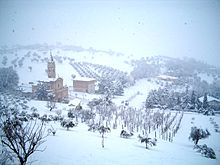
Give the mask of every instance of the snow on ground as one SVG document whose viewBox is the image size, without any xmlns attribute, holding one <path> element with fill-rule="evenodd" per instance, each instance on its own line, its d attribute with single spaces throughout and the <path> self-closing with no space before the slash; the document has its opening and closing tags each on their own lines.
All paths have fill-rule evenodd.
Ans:
<svg viewBox="0 0 220 165">
<path fill-rule="evenodd" d="M 206 74 L 208 73 L 200 73 L 199 72 L 198 77 L 202 78 L 200 79 L 203 80 L 210 84 L 212 84 L 214 80 L 213 76 L 211 75 Z"/>
<path fill-rule="evenodd" d="M 121 102 L 127 100 L 128 100 L 129 104 L 129 106 L 138 108 L 142 108 L 143 104 L 144 106 L 144 102 L 145 102 L 149 92 L 154 89 L 156 89 L 160 86 L 152 79 L 151 80 L 144 78 L 146 79 L 137 80 L 134 86 L 128 87 L 130 88 L 125 88 L 124 92 L 124 96 L 118 96 L 114 99 L 112 100 L 118 105 L 120 105 Z"/>
<path fill-rule="evenodd" d="M 98 133 L 89 132 L 86 125 L 81 123 L 76 127 L 72 128 L 68 131 L 60 126 L 60 122 L 50 122 L 47 126 L 49 129 L 51 126 L 58 131 L 55 136 L 48 136 L 46 142 L 41 147 L 42 149 L 46 148 L 44 152 L 37 152 L 32 155 L 29 161 L 34 165 L 88 165 L 86 164 L 94 165 L 113 165 L 118 164 L 123 165 L 130 165 L 134 164 L 143 165 L 147 164 L 156 165 L 176 164 L 180 165 L 191 164 L 198 164 L 202 165 L 204 164 L 215 165 L 219 164 L 220 150 L 220 145 L 219 141 L 220 133 L 215 132 L 211 119 L 220 124 L 220 116 L 203 116 L 205 115 L 189 112 L 185 112 L 180 128 L 172 143 L 165 141 L 160 138 L 158 138 L 157 146 L 152 147 L 148 150 L 145 149 L 145 144 L 140 143 L 137 137 L 138 133 L 135 133 L 133 137 L 126 139 L 120 138 L 120 127 L 117 129 L 110 132 L 105 135 L 105 148 L 101 148 L 101 135 Z M 205 144 L 213 148 L 216 154 L 217 158 L 216 160 L 209 159 L 204 157 L 199 153 L 195 152 L 193 149 L 193 142 L 188 140 L 190 130 L 193 125 L 199 128 L 206 129 L 206 128 L 210 131 L 211 135 L 208 139 L 200 140 L 199 145 Z M 56 115 L 56 110 L 50 111 L 46 108 L 47 102 L 32 100 L 27 104 L 31 107 L 33 106 L 37 107 L 38 111 L 41 115 L 46 114 Z M 62 115 L 66 115 L 67 105 L 61 103 L 56 105 L 58 109 L 62 109 L 63 111 Z"/>
<path fill-rule="evenodd" d="M 32 165 L 88 165 L 86 164 L 95 165 L 113 165 L 117 164 L 124 165 L 131 165 L 135 164 L 142 165 L 149 164 L 154 165 L 178 164 L 179 165 L 191 164 L 210 165 L 218 165 L 220 156 L 220 145 L 219 141 L 220 133 L 215 132 L 213 124 L 211 122 L 211 117 L 216 123 L 220 124 L 220 116 L 203 116 L 205 115 L 189 112 L 185 112 L 179 131 L 174 138 L 173 142 L 168 142 L 158 138 L 157 146 L 152 147 L 148 150 L 145 149 L 145 144 L 140 143 L 137 137 L 138 133 L 136 133 L 131 138 L 125 139 L 120 137 L 120 128 L 113 130 L 105 135 L 105 148 L 101 148 L 101 135 L 96 132 L 89 132 L 87 124 L 81 123 L 76 127 L 72 128 L 68 131 L 64 128 L 61 127 L 59 122 L 50 122 L 47 126 L 49 129 L 51 126 L 58 131 L 55 136 L 51 135 L 47 137 L 47 141 L 43 144 L 41 148 L 45 148 L 45 152 L 37 152 L 32 155 L 29 161 L 33 161 Z M 205 144 L 213 148 L 216 154 L 217 158 L 216 160 L 209 159 L 204 157 L 199 153 L 193 150 L 194 143 L 188 139 L 190 131 L 192 126 L 196 126 L 196 127 L 209 130 L 211 134 L 209 138 L 198 141 L 200 145 Z M 28 105 L 37 107 L 41 115 L 46 114 L 55 115 L 56 109 L 50 112 L 46 106 L 47 102 L 31 100 Z M 62 115 L 66 115 L 68 107 L 66 104 L 56 104 L 57 109 L 62 109 L 63 111 Z M 177 112 L 171 112 L 172 114 Z"/>
<path fill-rule="evenodd" d="M 46 147 L 45 151 L 36 153 L 30 158 L 34 165 L 81 165 L 93 164 L 98 165 L 113 165 L 117 164 L 124 165 L 131 165 L 135 164 L 142 165 L 149 164 L 154 165 L 176 164 L 180 165 L 191 164 L 198 164 L 202 165 L 204 164 L 215 165 L 219 164 L 220 148 L 218 141 L 220 134 L 218 133 L 214 133 L 209 121 L 209 117 L 198 114 L 190 113 L 185 113 L 180 129 L 172 143 L 158 139 L 158 143 L 156 147 L 152 147 L 148 150 L 145 149 L 145 144 L 140 143 L 137 138 L 137 134 L 128 140 L 119 137 L 121 129 L 113 130 L 105 135 L 105 148 L 101 147 L 101 134 L 87 131 L 88 127 L 84 124 L 78 124 L 80 125 L 68 131 L 63 128 L 60 128 L 59 123 L 54 123 L 53 127 L 57 129 L 57 134 L 54 136 L 49 136 L 42 147 Z M 209 129 L 212 135 L 207 139 L 198 141 L 200 145 L 206 143 L 209 147 L 213 147 L 217 156 L 216 160 L 209 159 L 202 156 L 193 150 L 193 143 L 188 138 L 191 126 L 192 117 L 196 118 L 194 124 L 196 126 Z M 214 118 L 219 121 L 220 116 Z"/>
</svg>

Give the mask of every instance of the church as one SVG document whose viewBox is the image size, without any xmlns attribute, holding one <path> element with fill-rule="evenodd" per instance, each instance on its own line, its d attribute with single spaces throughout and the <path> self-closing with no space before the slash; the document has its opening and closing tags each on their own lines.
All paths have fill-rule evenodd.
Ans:
<svg viewBox="0 0 220 165">
<path fill-rule="evenodd" d="M 54 101 L 56 101 L 60 102 L 64 100 L 68 99 L 68 87 L 63 85 L 63 79 L 59 77 L 57 79 L 56 76 L 56 67 L 55 62 L 53 58 L 51 51 L 50 54 L 50 59 L 47 64 L 47 75 L 50 81 L 41 81 L 36 85 L 32 85 L 32 93 L 34 96 L 36 92 L 40 86 L 40 85 L 44 84 L 47 88 L 47 90 L 53 93 L 54 97 Z M 51 79 L 53 80 L 50 80 Z"/>
</svg>

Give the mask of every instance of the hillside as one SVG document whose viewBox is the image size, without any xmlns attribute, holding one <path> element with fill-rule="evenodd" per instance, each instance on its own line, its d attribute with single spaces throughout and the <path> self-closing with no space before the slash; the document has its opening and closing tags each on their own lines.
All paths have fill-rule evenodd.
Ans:
<svg viewBox="0 0 220 165">
<path fill-rule="evenodd" d="M 46 149 L 42 152 L 37 152 L 32 155 L 28 161 L 34 164 L 50 165 L 87 164 L 104 164 L 108 165 L 119 164 L 192 164 L 208 164 L 215 165 L 219 164 L 220 148 L 218 141 L 220 135 L 219 131 L 220 117 L 218 113 L 216 116 L 207 116 L 200 113 L 196 101 L 194 109 L 190 109 L 193 103 L 186 99 L 195 91 L 197 97 L 203 96 L 207 92 L 214 97 L 219 98 L 219 88 L 220 72 L 219 68 L 193 59 L 180 59 L 160 56 L 139 58 L 132 55 L 127 55 L 109 50 L 105 51 L 92 48 L 86 49 L 78 46 L 58 45 L 41 45 L 18 46 L 13 48 L 6 48 L 2 47 L 0 50 L 0 68 L 12 66 L 17 72 L 19 76 L 19 87 L 22 88 L 29 86 L 29 82 L 37 83 L 40 80 L 46 81 L 53 80 L 46 77 L 47 62 L 50 58 L 51 52 L 56 63 L 56 70 L 57 76 L 63 78 L 65 83 L 69 88 L 69 100 L 80 99 L 82 108 L 80 112 L 67 104 L 57 103 L 52 111 L 49 110 L 47 101 L 40 101 L 33 99 L 16 96 L 12 94 L 1 92 L 0 105 L 2 118 L 5 119 L 6 113 L 17 114 L 22 118 L 26 118 L 30 123 L 34 118 L 38 121 L 45 120 L 46 134 L 49 129 L 53 128 L 56 132 L 55 137 L 50 133 L 45 142 L 40 147 L 40 149 Z M 106 98 L 105 94 L 96 93 L 92 94 L 76 92 L 72 91 L 72 79 L 82 77 L 88 77 L 97 79 L 99 84 L 104 76 L 110 79 L 108 81 L 117 81 L 127 80 L 123 87 L 124 91 L 121 96 L 116 95 L 112 96 L 110 103 L 106 103 Z M 200 145 L 206 144 L 214 150 L 216 155 L 217 159 L 209 159 L 197 152 L 193 149 L 194 143 L 188 139 L 192 125 L 204 129 L 208 129 L 211 135 L 206 139 L 199 140 Z M 105 134 L 105 148 L 101 146 L 101 135 L 97 132 L 88 131 L 89 127 L 96 124 L 108 126 L 111 130 L 110 132 Z M 157 146 L 150 146 L 146 151 L 145 144 L 138 141 L 138 135 L 157 138 Z M 61 126 L 62 121 L 71 120 L 78 124 L 68 130 Z M 129 138 L 120 138 L 120 132 L 123 129 L 134 134 Z M 69 117 L 68 112 L 73 113 L 73 118 Z M 178 101 L 179 97 L 181 104 L 175 105 Z M 32 115 L 38 113 L 38 117 Z M 63 119 L 55 119 L 59 117 Z M 16 159 L 14 164 L 17 164 Z"/>
<path fill-rule="evenodd" d="M 153 164 L 168 164 L 172 163 L 179 164 L 206 164 L 215 165 L 219 164 L 220 149 L 219 138 L 220 133 L 215 131 L 214 122 L 218 125 L 220 124 L 220 116 L 205 116 L 201 114 L 185 112 L 179 129 L 177 133 L 170 142 L 160 134 L 160 129 L 156 129 L 147 135 L 152 138 L 153 138 L 157 132 L 157 145 L 149 147 L 148 151 L 145 148 L 145 144 L 141 144 L 137 137 L 143 131 L 134 131 L 134 135 L 129 138 L 121 138 L 120 135 L 122 120 L 118 120 L 119 128 L 113 129 L 112 124 L 113 121 L 110 122 L 111 128 L 111 132 L 105 134 L 105 148 L 101 148 L 101 135 L 97 132 L 88 132 L 88 125 L 79 120 L 78 126 L 67 130 L 61 126 L 59 121 L 46 122 L 46 131 L 52 128 L 57 131 L 55 137 L 51 134 L 46 138 L 46 142 L 39 148 L 44 150 L 41 152 L 36 152 L 30 157 L 29 161 L 36 165 L 41 164 L 45 165 L 52 164 L 59 165 L 78 164 L 82 165 L 91 164 L 105 164 L 109 165 L 116 164 L 138 164 L 140 165 L 148 163 Z M 196 126 L 204 129 L 208 129 L 211 135 L 210 137 L 199 142 L 200 145 L 205 144 L 214 149 L 217 159 L 209 159 L 196 152 L 193 148 L 193 142 L 189 140 L 189 134 L 192 126 Z M 37 112 L 42 116 L 46 114 L 49 118 L 57 115 L 59 110 L 62 110 L 62 116 L 67 117 L 67 113 L 68 105 L 62 104 L 57 104 L 55 109 L 51 112 L 47 109 L 47 102 L 37 101 L 32 100 L 27 102 L 28 108 L 33 106 L 37 108 Z M 22 101 L 19 102 L 9 96 L 3 96 L 2 94 L 0 98 L 2 103 L 11 105 L 12 101 L 19 106 Z M 168 132 L 172 130 L 171 127 L 175 127 L 176 123 L 178 123 L 181 116 L 179 112 L 171 111 L 171 117 L 169 120 L 177 114 L 173 123 Z M 28 115 L 33 110 L 22 110 L 27 111 Z M 167 110 L 165 114 L 168 115 L 170 111 Z M 15 160 L 14 164 L 17 164 Z"/>
</svg>

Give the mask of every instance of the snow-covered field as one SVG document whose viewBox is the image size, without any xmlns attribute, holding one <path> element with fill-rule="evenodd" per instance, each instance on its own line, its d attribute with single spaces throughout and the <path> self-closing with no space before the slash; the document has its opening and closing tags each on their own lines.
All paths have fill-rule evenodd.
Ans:
<svg viewBox="0 0 220 165">
<path fill-rule="evenodd" d="M 36 152 L 30 157 L 29 161 L 34 165 L 85 165 L 89 164 L 93 165 L 110 165 L 121 164 L 119 165 L 136 164 L 140 165 L 149 164 L 155 165 L 162 164 L 160 165 L 169 164 L 194 164 L 207 165 L 205 164 L 215 165 L 219 165 L 220 149 L 220 145 L 219 141 L 220 133 L 215 131 L 212 121 L 216 122 L 219 126 L 220 122 L 220 116 L 203 116 L 205 115 L 189 112 L 185 112 L 179 129 L 172 142 L 164 141 L 157 131 L 157 146 L 153 146 L 148 149 L 145 149 L 145 144 L 140 143 L 137 137 L 140 132 L 135 132 L 133 137 L 126 139 L 120 137 L 121 127 L 119 125 L 117 129 L 111 129 L 111 132 L 105 134 L 105 147 L 102 149 L 101 142 L 101 135 L 97 132 L 88 132 L 88 126 L 84 123 L 79 122 L 78 126 L 67 130 L 60 126 L 60 122 L 48 122 L 46 125 L 47 128 L 53 128 L 57 131 L 55 136 L 50 135 L 46 138 L 46 142 L 39 148 L 46 149 L 42 152 Z M 208 129 L 211 134 L 209 138 L 199 141 L 199 144 L 206 144 L 214 149 L 217 159 L 209 159 L 196 152 L 193 148 L 194 144 L 188 137 L 192 126 L 195 126 L 199 128 Z M 65 104 L 56 104 L 56 108 L 51 112 L 46 106 L 48 102 L 31 100 L 26 104 L 30 107 L 34 106 L 38 109 L 37 112 L 42 116 L 43 114 L 52 115 L 56 115 L 57 110 L 62 110 L 62 115 L 66 117 L 68 106 Z M 154 138 L 154 130 L 147 136 Z M 171 111 L 172 116 L 177 112 Z"/>
<path fill-rule="evenodd" d="M 93 133 L 88 131 L 88 126 L 84 124 L 79 124 L 78 126 L 67 131 L 66 129 L 60 127 L 59 123 L 50 123 L 57 131 L 56 136 L 48 136 L 46 143 L 43 144 L 42 148 L 46 147 L 45 151 L 36 153 L 29 160 L 34 161 L 33 164 L 40 165 L 46 165 L 50 164 L 57 165 L 85 165 L 89 164 L 93 165 L 110 165 L 121 164 L 119 165 L 136 164 L 140 165 L 149 164 L 183 164 L 181 165 L 190 164 L 211 164 L 209 165 L 219 164 L 220 149 L 220 145 L 219 141 L 220 133 L 216 133 L 213 126 L 210 122 L 210 117 L 193 113 L 185 113 L 179 130 L 173 141 L 174 142 L 168 142 L 158 138 L 157 146 L 152 147 L 148 150 L 145 149 L 145 145 L 139 142 L 136 134 L 132 137 L 128 139 L 120 138 L 120 133 L 121 129 L 111 130 L 111 132 L 105 135 L 105 148 L 101 148 L 101 136 L 98 132 Z M 202 140 L 198 144 L 206 144 L 214 149 L 216 153 L 217 159 L 214 160 L 203 157 L 200 153 L 196 153 L 193 149 L 194 143 L 188 139 L 191 127 L 192 126 L 196 126 L 200 128 L 206 128 L 210 131 L 211 135 L 208 139 Z M 218 123 L 220 123 L 220 117 L 215 115 L 214 120 Z"/>
</svg>

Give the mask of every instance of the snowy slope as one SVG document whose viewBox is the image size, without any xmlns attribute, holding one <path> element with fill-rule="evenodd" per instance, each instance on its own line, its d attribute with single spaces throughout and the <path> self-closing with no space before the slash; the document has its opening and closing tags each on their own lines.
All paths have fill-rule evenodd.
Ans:
<svg viewBox="0 0 220 165">
<path fill-rule="evenodd" d="M 41 165 L 70 165 L 68 164 L 77 165 L 85 165 L 89 164 L 93 165 L 116 165 L 114 164 L 127 165 L 137 164 L 139 165 L 150 164 L 154 165 L 175 164 L 185 165 L 186 164 L 206 164 L 215 165 L 219 164 L 220 148 L 218 141 L 220 135 L 219 133 L 215 133 L 209 121 L 209 117 L 191 113 L 184 114 L 184 117 L 180 129 L 173 142 L 167 142 L 161 139 L 158 139 L 158 143 L 156 147 L 153 147 L 148 150 L 145 149 L 145 145 L 140 143 L 137 138 L 137 134 L 129 139 L 120 138 L 120 129 L 112 131 L 106 135 L 105 142 L 105 148 L 101 148 L 101 135 L 87 131 L 88 127 L 84 124 L 80 124 L 79 126 L 68 131 L 62 128 L 56 123 L 52 124 L 54 128 L 57 128 L 57 132 L 56 136 L 49 136 L 46 143 L 41 147 L 46 147 L 46 149 L 43 153 L 39 152 L 35 154 L 31 158 L 32 161 L 38 160 L 32 164 Z M 216 151 L 217 159 L 213 160 L 203 157 L 198 153 L 193 150 L 193 144 L 188 138 L 191 126 L 192 117 L 195 117 L 195 125 L 202 128 L 208 128 L 211 133 L 211 137 L 208 139 L 202 140 L 198 143 L 203 144 L 205 143 Z M 220 117 L 215 117 L 216 121 L 220 122 Z"/>
<path fill-rule="evenodd" d="M 178 164 L 182 165 L 189 164 L 194 164 L 207 165 L 205 164 L 215 165 L 219 165 L 220 149 L 220 145 L 219 140 L 220 134 L 219 132 L 215 132 L 214 127 L 211 121 L 213 120 L 218 124 L 220 124 L 220 116 L 203 116 L 205 115 L 189 112 L 185 112 L 183 118 L 180 128 L 173 140 L 173 142 L 164 141 L 161 136 L 158 136 L 158 141 L 157 146 L 151 147 L 147 151 L 145 148 L 145 144 L 140 143 L 137 137 L 139 133 L 135 132 L 134 136 L 128 139 L 120 138 L 120 127 L 117 129 L 112 129 L 111 132 L 105 135 L 105 148 L 101 148 L 101 135 L 97 132 L 89 132 L 86 124 L 81 123 L 76 127 L 72 128 L 68 131 L 60 126 L 60 122 L 50 122 L 47 124 L 47 128 L 53 127 L 57 132 L 55 136 L 48 136 L 46 142 L 41 147 L 41 149 L 46 149 L 42 152 L 37 152 L 32 155 L 29 161 L 30 162 L 35 165 L 85 165 L 89 164 L 93 165 L 113 165 L 117 164 L 124 165 L 129 165 L 136 164 L 141 165 L 150 164 L 155 165 Z M 188 139 L 189 134 L 192 126 L 204 129 L 208 129 L 212 135 L 208 139 L 200 140 L 199 145 L 205 144 L 213 148 L 216 154 L 217 158 L 216 160 L 209 159 L 205 157 L 193 150 L 194 143 Z M 47 103 L 42 101 L 37 101 L 31 100 L 27 105 L 37 107 L 38 111 L 41 115 L 46 114 L 51 115 L 55 115 L 57 110 L 62 110 L 62 115 L 66 116 L 68 107 L 64 104 L 56 104 L 56 110 L 50 111 L 46 107 Z M 148 137 L 153 137 L 154 131 Z M 175 111 L 171 113 L 174 115 Z"/>
<path fill-rule="evenodd" d="M 144 102 L 145 102 L 149 92 L 154 89 L 156 89 L 160 86 L 157 84 L 156 85 L 155 79 L 151 79 L 151 81 L 150 82 L 147 78 L 136 81 L 135 85 L 131 87 L 125 89 L 124 94 L 124 96 L 116 96 L 116 98 L 112 100 L 118 105 L 120 105 L 121 102 L 127 100 L 129 101 L 129 106 L 138 108 L 142 108 L 144 106 Z"/>
</svg>

